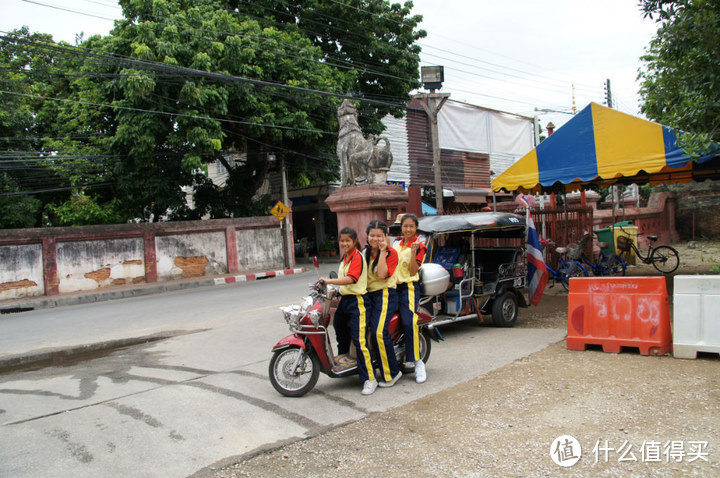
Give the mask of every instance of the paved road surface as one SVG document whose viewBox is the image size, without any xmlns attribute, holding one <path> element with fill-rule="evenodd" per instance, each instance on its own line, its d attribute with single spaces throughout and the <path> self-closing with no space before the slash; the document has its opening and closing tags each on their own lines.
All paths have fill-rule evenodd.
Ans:
<svg viewBox="0 0 720 478">
<path fill-rule="evenodd" d="M 292 399 L 279 395 L 270 384 L 266 373 L 272 345 L 289 332 L 277 309 L 280 305 L 298 300 L 316 275 L 309 273 L 242 284 L 204 288 L 118 301 L 16 314 L 0 317 L 0 358 L 45 349 L 61 350 L 71 346 L 181 331 L 172 338 L 126 348 L 79 363 L 0 375 L 0 476 L 25 477 L 65 476 L 82 477 L 113 476 L 183 477 L 227 457 L 246 454 L 279 442 L 309 436 L 378 411 L 390 409 L 466 381 L 546 347 L 564 336 L 563 329 L 498 329 L 467 323 L 442 328 L 447 341 L 434 344 L 428 367 L 428 381 L 420 386 L 405 376 L 393 389 L 383 389 L 368 397 L 360 395 L 360 383 L 355 379 L 330 379 L 322 375 L 315 389 L 304 398 Z"/>
</svg>

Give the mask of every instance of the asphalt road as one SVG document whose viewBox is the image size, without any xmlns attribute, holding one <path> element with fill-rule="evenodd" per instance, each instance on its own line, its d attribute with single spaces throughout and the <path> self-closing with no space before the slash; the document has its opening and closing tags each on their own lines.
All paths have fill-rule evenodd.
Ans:
<svg viewBox="0 0 720 478">
<path fill-rule="evenodd" d="M 83 477 L 112 476 L 184 477 L 216 462 L 313 435 L 379 411 L 391 409 L 467 381 L 546 347 L 564 337 L 564 329 L 497 329 L 468 322 L 442 328 L 446 341 L 433 344 L 426 383 L 419 385 L 409 376 L 390 389 L 380 389 L 370 397 L 362 396 L 357 378 L 330 379 L 322 375 L 314 391 L 297 400 L 280 396 L 270 384 L 266 374 L 272 345 L 289 333 L 277 307 L 300 300 L 315 277 L 314 271 L 292 276 L 71 307 L 63 307 L 1 316 L 0 321 L 0 357 L 47 350 L 62 351 L 90 344 L 107 343 L 152 336 L 169 338 L 104 352 L 36 370 L 8 372 L 0 376 L 0 477 L 29 477 L 64 476 Z"/>
</svg>

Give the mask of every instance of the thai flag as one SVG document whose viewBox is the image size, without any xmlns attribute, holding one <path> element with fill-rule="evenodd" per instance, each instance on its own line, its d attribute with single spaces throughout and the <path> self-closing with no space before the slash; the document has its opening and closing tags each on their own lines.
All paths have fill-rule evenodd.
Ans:
<svg viewBox="0 0 720 478">
<path fill-rule="evenodd" d="M 527 221 L 526 240 L 526 244 L 529 288 L 531 304 L 535 306 L 540 302 L 548 279 L 548 271 L 542 255 L 537 232 L 532 218 L 528 211 Z"/>
</svg>

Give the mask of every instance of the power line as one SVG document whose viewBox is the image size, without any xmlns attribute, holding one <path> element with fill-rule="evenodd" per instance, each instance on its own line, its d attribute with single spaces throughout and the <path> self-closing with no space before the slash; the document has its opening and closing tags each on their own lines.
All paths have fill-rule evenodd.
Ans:
<svg viewBox="0 0 720 478">
<path fill-rule="evenodd" d="M 103 104 L 63 98 L 12 92 L 0 89 L 0 93 L 46 100 L 60 101 L 98 107 L 103 107 L 131 111 L 177 117 L 184 117 L 189 118 L 215 121 L 227 123 L 248 125 L 279 129 L 299 131 L 322 134 L 336 134 L 336 132 L 325 131 L 316 129 L 297 128 L 287 126 L 258 123 L 246 121 L 239 121 L 222 118 L 218 118 L 188 114 L 186 113 L 168 112 L 138 108 L 116 105 Z"/>
<path fill-rule="evenodd" d="M 109 18 L 98 15 L 88 13 L 52 5 L 47 4 L 31 0 L 21 0 L 27 3 L 34 4 L 49 8 L 68 12 L 75 13 L 86 16 L 105 20 L 114 21 L 114 18 Z"/>
<path fill-rule="evenodd" d="M 67 47 L 59 45 L 52 45 L 4 36 L 0 36 L 0 39 L 14 42 L 63 53 L 83 54 L 90 57 L 141 66 L 147 69 L 174 74 L 181 74 L 187 76 L 201 77 L 234 83 L 246 83 L 258 86 L 277 88 L 304 93 L 343 99 L 349 99 L 381 106 L 399 106 L 398 103 L 392 103 L 328 91 L 300 87 L 263 80 L 253 79 L 234 75 L 212 72 L 147 60 L 132 58 L 117 54 L 103 54 L 93 51 L 76 47 Z"/>
<path fill-rule="evenodd" d="M 371 63 L 360 63 L 359 65 L 339 58 L 333 58 L 334 61 L 340 61 L 347 64 L 345 66 L 328 62 L 281 53 L 276 51 L 257 49 L 260 51 L 264 51 L 278 55 L 283 56 L 310 61 L 320 64 L 328 64 L 337 68 L 346 69 L 355 69 L 359 66 L 363 66 L 363 71 L 371 74 L 409 82 L 408 79 L 386 73 L 368 68 Z M 29 0 L 22 0 L 24 1 L 47 7 L 66 11 L 83 15 L 94 16 L 83 12 L 65 8 L 57 7 Z M 255 39 L 259 38 L 267 42 L 267 38 L 233 32 L 229 32 L 219 31 L 224 35 Z M 367 42 L 372 40 L 371 38 L 357 34 L 354 30 L 349 30 L 355 35 L 360 36 L 363 42 L 359 43 L 349 43 L 357 48 L 364 48 L 367 44 Z M 280 22 L 274 22 L 264 18 L 258 17 L 243 13 L 247 17 L 268 23 L 285 27 L 286 25 Z M 199 35 L 193 32 L 185 31 L 183 34 L 201 39 L 216 41 L 217 40 Z M 158 25 L 170 26 L 175 24 L 160 21 L 152 15 L 148 16 Z M 263 5 L 257 5 L 264 9 L 283 14 L 285 13 Z M 319 36 L 321 33 L 300 29 L 298 30 L 307 33 L 313 33 L 314 36 Z M 387 66 L 381 63 L 374 63 L 374 66 Z M 291 44 L 287 44 L 294 48 L 305 49 Z M 321 23 L 305 19 L 309 23 L 314 23 L 319 24 Z M 336 18 L 335 19 L 348 23 L 341 19 Z M 328 18 L 335 18 L 329 16 L 324 16 Z M 97 17 L 99 18 L 108 19 L 104 17 Z M 340 31 L 347 32 L 345 29 Z"/>
<path fill-rule="evenodd" d="M 555 81 L 566 81 L 564 80 L 557 80 L 546 75 L 542 75 L 500 64 L 485 61 L 478 59 L 472 59 L 475 61 L 488 64 L 515 71 L 545 78 Z M 335 0 L 332 0 L 334 4 L 368 14 L 369 15 L 375 15 L 373 12 Z M 267 24 L 285 26 L 285 24 L 265 18 L 253 16 L 243 11 L 243 15 L 249 18 L 252 18 Z M 267 11 L 276 13 L 280 15 L 291 15 L 291 12 L 287 11 L 281 11 L 262 4 L 253 5 L 259 7 Z M 333 22 L 325 24 L 306 18 L 302 20 L 309 24 L 317 24 L 325 26 L 338 31 L 343 31 L 342 29 L 335 26 Z M 323 14 L 321 13 L 317 13 L 318 16 L 322 18 L 326 18 L 340 24 L 348 24 L 348 22 L 341 18 Z M 360 34 L 354 30 L 348 29 L 351 34 L 361 39 L 361 41 L 376 40 Z M 390 15 L 387 15 L 386 20 L 394 22 L 399 25 L 405 25 L 402 21 L 397 20 Z M 472 57 L 467 57 L 456 53 L 426 45 L 432 48 L 449 53 L 455 56 L 465 57 L 469 59 Z M 506 98 L 495 95 L 493 97 L 498 100 L 517 102 L 510 98 Z M 307 33 L 313 33 L 317 36 L 320 33 L 305 29 L 299 29 L 297 30 Z M 363 66 L 367 69 L 369 64 L 367 63 L 352 64 L 355 67 Z M 498 73 L 497 71 L 473 65 L 473 68 L 484 69 L 488 71 Z M 154 18 L 155 22 L 159 24 L 163 24 L 167 25 L 167 23 L 159 22 L 151 14 L 150 18 Z M 433 56 L 452 61 L 454 60 L 436 55 Z M 464 72 L 468 74 L 482 77 L 483 76 L 468 72 Z M 287 6 L 291 6 L 289 3 L 281 1 L 281 3 Z M 384 74 L 381 72 L 377 72 L 367 71 L 370 73 L 379 74 Z M 451 39 L 460 45 L 463 42 L 457 42 L 456 39 Z M 364 47 L 365 43 L 355 45 Z M 496 78 L 487 77 L 499 81 L 503 81 Z M 38 2 L 32 2 L 41 5 L 46 5 Z M 418 42 L 417 45 L 423 45 L 423 42 Z M 559 90 L 546 90 L 549 91 L 559 92 Z M 580 85 L 580 91 L 584 88 Z M 334 65 L 337 67 L 342 67 L 339 65 Z M 190 34 L 192 33 L 185 32 L 185 34 Z M 512 76 L 518 77 L 515 75 L 507 75 Z M 477 47 L 472 47 L 477 50 Z M 312 35 L 306 35 L 309 37 Z"/>
<path fill-rule="evenodd" d="M 44 193 L 65 191 L 72 190 L 94 188 L 103 188 L 112 186 L 114 183 L 103 182 L 105 183 L 90 183 L 82 185 L 39 189 L 30 191 L 2 192 L 0 192 L 0 197 L 8 197 L 30 195 L 40 194 Z"/>
<path fill-rule="evenodd" d="M 373 14 L 366 10 L 339 2 L 335 1 L 334 3 L 345 7 L 354 9 L 368 14 Z M 279 14 L 286 15 L 290 12 L 282 12 L 263 5 L 259 5 L 263 8 L 270 11 L 275 12 Z M 327 15 L 321 15 L 320 16 L 330 19 L 334 19 L 338 21 L 347 23 L 342 19 L 334 17 Z M 258 18 L 258 19 L 268 23 L 280 24 L 280 22 L 273 22 L 270 20 L 262 18 Z M 495 95 L 494 98 L 499 99 L 505 101 L 514 101 L 509 98 L 505 98 Z M 375 71 L 368 71 L 371 73 L 378 74 L 382 75 L 383 73 Z M 485 76 L 483 75 L 479 75 L 468 72 L 464 72 L 471 75 L 480 76 Z M 473 65 L 468 65 L 474 68 L 482 69 L 483 68 Z M 500 81 L 504 81 L 493 77 L 487 77 L 493 79 Z M 257 18 L 247 14 L 248 13 L 244 13 L 245 15 L 253 18 Z M 394 21 L 399 24 L 402 23 L 392 19 L 390 20 Z M 502 65 L 493 64 L 500 67 L 505 67 Z M 547 90 L 550 91 L 558 92 L 558 90 Z M 311 32 L 308 30 L 302 30 L 300 31 Z M 492 72 L 495 70 L 485 69 Z M 163 24 L 163 22 L 156 22 L 160 24 Z M 368 38 L 363 36 L 363 40 Z M 289 5 L 285 2 L 282 2 L 286 5 Z M 483 60 L 474 60 L 480 62 Z M 438 50 L 444 51 L 448 51 L 440 49 Z M 365 64 L 365 68 L 367 68 L 367 64 Z M 335 65 L 336 67 L 340 67 L 339 65 Z M 515 69 L 513 70 L 519 71 L 523 71 Z M 309 23 L 313 22 L 311 20 L 310 19 Z M 511 76 L 518 76 L 516 75 L 508 75 Z M 190 34 L 187 31 L 186 34 Z M 407 79 L 402 81 L 408 81 Z M 488 61 L 484 63 L 489 63 Z M 506 67 L 511 69 L 511 67 Z M 462 71 L 461 69 L 457 71 Z M 520 76 L 519 78 L 523 79 Z M 391 76 L 393 75 L 388 75 Z"/>
</svg>

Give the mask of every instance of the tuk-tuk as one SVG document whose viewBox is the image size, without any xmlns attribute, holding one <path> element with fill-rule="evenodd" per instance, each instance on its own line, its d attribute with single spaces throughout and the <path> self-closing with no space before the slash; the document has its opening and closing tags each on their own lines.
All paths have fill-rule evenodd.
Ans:
<svg viewBox="0 0 720 478">
<path fill-rule="evenodd" d="M 419 217 L 418 234 L 426 235 L 427 255 L 420 271 L 422 296 L 418 313 L 430 315 L 433 319 L 428 328 L 463 320 L 474 319 L 484 321 L 483 314 L 491 314 L 494 325 L 502 327 L 513 327 L 518 317 L 518 307 L 528 307 L 527 290 L 527 270 L 525 254 L 525 218 L 516 214 L 495 212 L 479 212 L 453 215 Z"/>
</svg>

